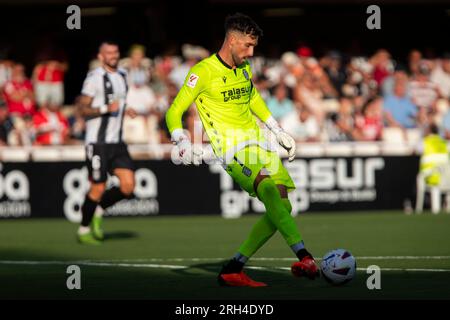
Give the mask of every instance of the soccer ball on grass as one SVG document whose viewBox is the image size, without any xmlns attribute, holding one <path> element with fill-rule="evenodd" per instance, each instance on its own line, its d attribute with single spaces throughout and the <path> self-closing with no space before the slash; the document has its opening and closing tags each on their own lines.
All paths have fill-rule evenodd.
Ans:
<svg viewBox="0 0 450 320">
<path fill-rule="evenodd" d="M 336 249 L 327 253 L 323 258 L 320 264 L 321 273 L 324 279 L 328 282 L 334 285 L 342 285 L 348 282 L 354 278 L 356 271 L 356 261 L 352 254 L 348 251 L 344 249 Z"/>
</svg>

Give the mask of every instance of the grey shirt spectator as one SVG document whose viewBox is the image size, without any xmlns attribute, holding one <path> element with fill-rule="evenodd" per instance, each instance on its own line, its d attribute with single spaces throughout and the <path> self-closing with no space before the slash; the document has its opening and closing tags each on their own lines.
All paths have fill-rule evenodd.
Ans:
<svg viewBox="0 0 450 320">
<path fill-rule="evenodd" d="M 294 105 L 292 101 L 288 96 L 288 89 L 285 85 L 281 83 L 274 88 L 274 93 L 267 101 L 267 105 L 272 114 L 275 119 L 279 120 L 294 110 Z"/>
</svg>

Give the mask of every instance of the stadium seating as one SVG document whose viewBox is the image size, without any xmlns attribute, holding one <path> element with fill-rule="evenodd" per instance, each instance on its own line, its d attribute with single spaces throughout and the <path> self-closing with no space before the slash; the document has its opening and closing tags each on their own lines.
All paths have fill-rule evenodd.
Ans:
<svg viewBox="0 0 450 320">
<path fill-rule="evenodd" d="M 148 139 L 149 133 L 148 135 L 147 125 L 145 117 L 141 116 L 137 116 L 137 117 L 133 119 L 131 117 L 125 116 L 123 124 L 123 131 L 124 139 L 127 143 L 142 144 L 148 143 Z"/>
</svg>

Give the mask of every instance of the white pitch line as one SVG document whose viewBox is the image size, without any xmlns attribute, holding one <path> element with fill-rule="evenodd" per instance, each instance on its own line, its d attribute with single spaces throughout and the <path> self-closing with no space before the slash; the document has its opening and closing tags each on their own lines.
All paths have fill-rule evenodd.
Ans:
<svg viewBox="0 0 450 320">
<path fill-rule="evenodd" d="M 160 264 L 137 264 L 121 263 L 115 264 L 104 262 L 87 262 L 83 264 L 80 265 L 94 266 L 98 266 L 117 267 L 122 267 L 143 268 L 154 268 L 173 269 L 183 269 L 190 268 L 187 266 L 172 265 Z"/>
<path fill-rule="evenodd" d="M 450 259 L 450 256 L 356 256 L 355 259 L 360 260 L 446 260 Z M 261 258 L 255 257 L 257 258 L 253 258 L 250 260 L 261 261 L 274 261 L 278 260 L 287 261 L 296 260 L 295 256 L 290 258 L 286 257 L 282 258 L 277 258 L 259 257 Z M 322 258 L 317 257 L 314 259 L 318 260 L 322 260 Z"/>
<path fill-rule="evenodd" d="M 433 269 L 413 268 L 408 268 L 404 269 L 400 268 L 380 268 L 381 271 L 396 271 L 417 272 L 450 272 L 450 269 Z M 250 266 L 245 267 L 248 269 L 259 270 L 265 270 L 270 271 L 281 270 L 285 271 L 285 270 L 289 271 L 292 269 L 288 267 L 270 267 Z M 367 269 L 365 268 L 357 268 L 358 271 L 367 271 Z"/>
</svg>

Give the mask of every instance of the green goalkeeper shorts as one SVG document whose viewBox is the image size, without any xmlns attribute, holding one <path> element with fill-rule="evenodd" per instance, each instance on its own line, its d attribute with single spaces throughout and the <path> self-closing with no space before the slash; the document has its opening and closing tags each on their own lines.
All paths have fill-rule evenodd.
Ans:
<svg viewBox="0 0 450 320">
<path fill-rule="evenodd" d="M 295 185 L 288 172 L 282 163 L 277 153 L 266 150 L 257 145 L 250 145 L 238 151 L 234 156 L 233 162 L 226 167 L 226 171 L 234 180 L 238 184 L 254 198 L 256 195 L 256 190 L 254 190 L 254 181 L 259 172 L 264 175 L 269 175 L 277 185 L 282 185 L 286 186 L 288 192 L 289 192 L 295 189 Z"/>
</svg>

